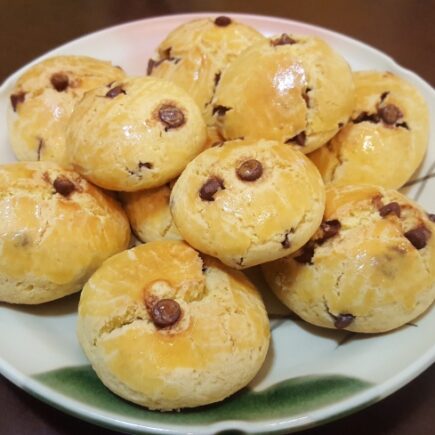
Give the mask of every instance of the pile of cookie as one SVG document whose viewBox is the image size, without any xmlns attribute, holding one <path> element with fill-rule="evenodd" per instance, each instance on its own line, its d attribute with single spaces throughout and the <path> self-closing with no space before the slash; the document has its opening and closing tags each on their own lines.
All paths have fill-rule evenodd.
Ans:
<svg viewBox="0 0 435 435">
<path fill-rule="evenodd" d="M 268 284 L 281 301 L 304 320 L 318 326 L 368 333 L 389 331 L 410 322 L 426 310 L 435 300 L 435 217 L 398 192 L 422 162 L 428 143 L 428 108 L 419 91 L 403 79 L 388 72 L 366 71 L 352 72 L 346 61 L 319 37 L 285 34 L 268 38 L 246 25 L 224 16 L 190 21 L 173 30 L 158 48 L 143 77 L 130 77 L 108 62 L 81 56 L 59 56 L 37 63 L 19 78 L 11 95 L 8 119 L 10 143 L 19 162 L 0 166 L 2 249 L 0 256 L 0 301 L 37 305 L 81 290 L 78 321 L 78 339 L 102 382 L 119 396 L 151 409 L 170 410 L 218 402 L 248 384 L 265 361 L 270 339 L 269 321 L 260 294 L 239 269 L 260 265 Z M 137 240 L 132 248 L 130 226 Z"/>
</svg>

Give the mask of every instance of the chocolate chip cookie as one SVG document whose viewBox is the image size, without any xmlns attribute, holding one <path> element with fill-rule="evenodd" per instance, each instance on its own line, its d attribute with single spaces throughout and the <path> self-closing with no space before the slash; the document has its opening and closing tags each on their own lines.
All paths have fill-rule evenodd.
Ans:
<svg viewBox="0 0 435 435">
<path fill-rule="evenodd" d="M 107 62 L 83 56 L 59 56 L 46 59 L 32 66 L 19 78 L 10 95 L 10 102 L 8 114 L 9 139 L 15 154 L 18 160 L 32 161 L 43 160 L 54 161 L 63 165 L 67 165 L 67 159 L 65 153 L 65 131 L 76 103 L 81 99 L 86 92 L 99 86 L 106 85 L 125 77 L 123 70 Z"/>
<path fill-rule="evenodd" d="M 207 136 L 205 124 L 198 106 L 184 90 L 169 81 L 153 77 L 135 77 L 112 83 L 87 93 L 76 107 L 67 130 L 67 150 L 70 161 L 77 171 L 94 183 L 107 189 L 119 191 L 134 191 L 161 186 L 179 175 L 189 161 L 202 151 L 205 145 Z"/>
<path fill-rule="evenodd" d="M 356 104 L 351 120 L 328 144 L 311 154 L 310 157 L 320 171 L 325 181 L 339 185 L 359 183 L 375 184 L 388 188 L 398 188 L 405 184 L 422 162 L 428 145 L 429 133 L 429 112 L 427 104 L 418 89 L 404 79 L 388 72 L 363 71 L 354 73 L 354 80 L 356 87 Z"/>
<path fill-rule="evenodd" d="M 78 320 L 78 334 L 79 340 L 96 373 L 108 388 L 125 399 L 151 409 L 170 410 L 200 406 L 220 401 L 247 385 L 261 368 L 269 346 L 269 322 L 260 294 L 242 273 L 225 267 L 218 260 L 206 257 L 201 258 L 196 251 L 181 241 L 155 241 L 131 249 L 109 259 L 92 277 L 84 288 L 80 298 Z"/>
<path fill-rule="evenodd" d="M 284 144 L 272 141 L 261 140 L 257 141 L 240 140 L 227 142 L 221 146 L 211 148 L 203 152 L 188 165 L 175 184 L 171 194 L 170 206 L 175 224 L 184 240 L 200 251 L 218 258 L 227 265 L 241 269 L 285 256 L 298 249 L 309 240 L 320 224 L 324 209 L 324 185 L 316 168 L 303 154 Z"/>
<path fill-rule="evenodd" d="M 282 302 L 303 319 L 312 324 L 328 328 L 344 329 L 355 332 L 374 333 L 389 331 L 410 322 L 425 311 L 435 300 L 435 226 L 428 215 L 415 203 L 396 191 L 368 185 L 350 185 L 338 187 L 331 186 L 327 189 L 325 214 L 322 224 L 310 241 L 294 254 L 263 266 L 264 275 L 271 288 Z"/>
<path fill-rule="evenodd" d="M 290 145 L 304 153 L 308 153 L 321 146 L 334 136 L 342 125 L 348 121 L 354 105 L 354 88 L 351 70 L 345 60 L 324 41 L 317 37 L 282 34 L 256 43 L 242 53 L 222 74 L 213 99 L 213 113 L 220 133 L 225 139 L 248 138 L 253 140 L 260 139 L 276 140 Z"/>
<path fill-rule="evenodd" d="M 0 229 L 2 236 L 2 247 L 0 257 L 0 301 L 10 303 L 37 304 L 53 300 L 79 291 L 90 276 L 107 258 L 127 248 L 130 240 L 130 229 L 128 220 L 119 204 L 101 190 L 89 183 L 76 172 L 64 169 L 54 162 L 20 162 L 0 166 Z"/>
</svg>

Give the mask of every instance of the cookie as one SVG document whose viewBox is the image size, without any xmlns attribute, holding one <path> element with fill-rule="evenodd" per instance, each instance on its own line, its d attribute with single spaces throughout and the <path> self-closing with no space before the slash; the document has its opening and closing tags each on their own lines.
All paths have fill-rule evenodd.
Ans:
<svg viewBox="0 0 435 435">
<path fill-rule="evenodd" d="M 213 101 L 213 113 L 219 130 L 224 138 L 268 139 L 290 144 L 304 153 L 308 153 L 323 145 L 336 134 L 340 127 L 346 123 L 351 115 L 354 103 L 354 88 L 351 70 L 345 60 L 320 38 L 312 36 L 297 36 L 284 34 L 280 36 L 258 42 L 246 50 L 224 71 L 217 87 Z"/>
<path fill-rule="evenodd" d="M 312 324 L 328 328 L 344 329 L 355 332 L 374 333 L 389 331 L 412 321 L 429 307 L 435 299 L 435 225 L 418 205 L 396 191 L 368 185 L 349 185 L 328 188 L 324 220 L 318 232 L 301 250 L 287 257 L 263 266 L 263 270 L 268 283 L 280 300 L 303 319 Z"/>
<path fill-rule="evenodd" d="M 176 182 L 171 194 L 170 206 L 175 224 L 184 240 L 200 251 L 218 258 L 227 265 L 240 269 L 248 267 L 288 255 L 306 243 L 320 224 L 324 209 L 324 186 L 320 176 L 314 165 L 301 153 L 289 146 L 272 141 L 245 141 L 227 141 L 223 146 L 207 149 L 191 162 Z"/>
<path fill-rule="evenodd" d="M 428 107 L 422 95 L 414 86 L 403 79 L 388 72 L 362 71 L 354 73 L 354 80 L 356 87 L 356 105 L 350 122 L 325 146 L 310 154 L 311 159 L 319 169 L 325 182 L 337 185 L 354 184 L 374 184 L 389 188 L 398 188 L 405 184 L 422 162 L 428 145 L 429 133 L 429 114 Z"/>
<path fill-rule="evenodd" d="M 130 238 L 130 230 L 128 221 L 121 207 L 117 202 L 74 172 L 64 169 L 52 162 L 21 162 L 0 166 L 0 229 L 2 236 L 2 248 L 0 252 L 0 301 L 12 303 L 37 304 L 53 300 L 78 291 L 105 259 L 127 248 Z"/>
<path fill-rule="evenodd" d="M 208 125 L 213 124 L 210 104 L 223 70 L 244 50 L 253 43 L 265 39 L 260 33 L 251 27 L 224 16 L 213 18 L 204 18 L 187 22 L 173 30 L 159 46 L 157 59 L 150 59 L 148 65 L 148 74 L 157 77 L 168 79 L 185 89 L 194 99 L 202 111 Z"/>
<path fill-rule="evenodd" d="M 167 410 L 195 407 L 220 401 L 248 384 L 263 364 L 269 345 L 269 323 L 262 299 L 256 289 L 241 273 L 225 267 L 219 261 L 209 258 L 201 259 L 197 252 L 181 241 L 155 241 L 131 249 L 109 259 L 92 277 L 84 288 L 80 299 L 78 317 L 78 335 L 80 343 L 98 376 L 109 389 L 125 399 L 150 409 Z"/>
<path fill-rule="evenodd" d="M 170 183 L 157 188 L 122 194 L 122 202 L 134 233 L 143 242 L 148 242 L 158 240 L 181 240 L 182 238 L 177 229 L 173 221 L 169 206 L 169 201 L 172 184 Z"/>
<path fill-rule="evenodd" d="M 121 68 L 113 66 L 111 63 L 84 56 L 55 56 L 42 61 L 31 67 L 19 78 L 11 93 L 8 115 L 8 123 L 9 139 L 13 150 L 18 160 L 33 161 L 42 160 L 53 161 L 63 165 L 67 164 L 65 153 L 65 130 L 75 105 L 87 91 L 99 86 L 108 84 L 116 80 L 121 80 L 125 75 Z"/>
<path fill-rule="evenodd" d="M 71 118 L 67 133 L 68 142 L 67 150 L 71 162 L 78 172 L 99 186 L 116 191 L 134 191 L 161 186 L 179 175 L 187 163 L 197 155 L 204 148 L 207 137 L 206 127 L 199 109 L 191 97 L 178 86 L 168 81 L 152 77 L 137 77 L 128 79 L 89 91 L 77 106 Z"/>
</svg>

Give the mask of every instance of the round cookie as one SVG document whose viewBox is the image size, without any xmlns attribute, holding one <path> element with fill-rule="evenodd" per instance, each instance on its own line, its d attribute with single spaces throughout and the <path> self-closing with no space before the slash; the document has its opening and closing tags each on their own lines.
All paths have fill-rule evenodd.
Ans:
<svg viewBox="0 0 435 435">
<path fill-rule="evenodd" d="M 206 127 L 199 109 L 190 96 L 178 86 L 166 80 L 150 77 L 136 77 L 113 83 L 108 87 L 101 87 L 88 92 L 76 107 L 67 130 L 67 150 L 71 162 L 78 172 L 101 187 L 117 191 L 135 191 L 160 186 L 178 176 L 188 162 L 201 152 L 205 145 L 207 137 Z"/>
<path fill-rule="evenodd" d="M 251 27 L 235 21 L 228 17 L 222 16 L 215 18 L 206 18 L 189 21 L 170 32 L 164 41 L 159 45 L 157 60 L 150 59 L 148 65 L 148 75 L 164 78 L 172 81 L 187 91 L 194 99 L 202 111 L 208 125 L 214 124 L 211 115 L 211 101 L 223 70 L 244 50 L 253 43 L 266 39 L 260 33 Z"/>
<path fill-rule="evenodd" d="M 231 270 L 212 258 L 201 259 L 197 252 L 181 241 L 155 241 L 131 249 L 111 258 L 93 275 L 84 288 L 80 299 L 78 319 L 78 334 L 79 340 L 97 375 L 108 388 L 123 398 L 151 409 L 168 410 L 200 406 L 220 401 L 248 384 L 260 369 L 265 359 L 270 339 L 269 323 L 263 302 L 255 287 L 239 272 Z"/>
<path fill-rule="evenodd" d="M 216 257 L 229 266 L 240 269 L 276 259 L 287 255 L 305 244 L 320 225 L 324 209 L 324 185 L 316 168 L 304 155 L 288 146 L 272 141 L 261 140 L 257 141 L 230 141 L 219 147 L 213 147 L 203 152 L 188 165 L 175 184 L 171 194 L 170 207 L 175 224 L 184 240 L 200 251 Z"/>
<path fill-rule="evenodd" d="M 227 139 L 245 138 L 254 139 L 263 138 L 291 144 L 304 153 L 308 153 L 325 144 L 349 120 L 354 104 L 354 88 L 351 71 L 345 60 L 320 38 L 312 36 L 293 36 L 283 35 L 256 43 L 246 50 L 224 71 L 217 87 L 213 101 L 213 113 L 222 136 Z"/>
<path fill-rule="evenodd" d="M 42 61 L 31 67 L 19 78 L 11 93 L 8 115 L 8 121 L 9 139 L 16 157 L 20 160 L 32 161 L 41 160 L 54 161 L 63 165 L 67 164 L 65 153 L 65 130 L 75 105 L 86 92 L 96 87 L 108 84 L 116 80 L 120 80 L 126 76 L 120 67 L 114 67 L 111 63 L 84 56 L 55 56 Z"/>
<path fill-rule="evenodd" d="M 423 160 L 428 145 L 429 131 L 429 113 L 427 105 L 423 97 L 415 87 L 403 79 L 389 72 L 362 71 L 354 73 L 354 80 L 356 88 L 356 104 L 351 120 L 328 144 L 312 153 L 310 157 L 320 171 L 325 182 L 339 185 L 365 183 L 378 185 L 388 188 L 398 188 L 405 184 Z"/>
<path fill-rule="evenodd" d="M 53 300 L 78 291 L 105 259 L 127 248 L 130 238 L 130 230 L 128 221 L 122 209 L 118 203 L 74 172 L 64 169 L 52 162 L 21 162 L 0 166 L 0 232 L 2 236 L 0 255 L 0 301 L 12 303 L 36 304 Z"/>
<path fill-rule="evenodd" d="M 173 221 L 169 206 L 169 201 L 172 185 L 171 183 L 156 188 L 122 194 L 122 202 L 134 233 L 143 242 L 147 242 L 164 239 L 169 240 L 181 240 L 182 238 L 177 229 Z"/>
<path fill-rule="evenodd" d="M 410 322 L 425 311 L 435 300 L 435 226 L 428 216 L 418 205 L 396 191 L 368 185 L 349 185 L 328 188 L 324 220 L 319 230 L 303 248 L 292 255 L 263 266 L 266 280 L 279 299 L 298 315 L 309 323 L 328 328 L 344 329 L 355 332 L 374 333 L 389 331 Z"/>
</svg>

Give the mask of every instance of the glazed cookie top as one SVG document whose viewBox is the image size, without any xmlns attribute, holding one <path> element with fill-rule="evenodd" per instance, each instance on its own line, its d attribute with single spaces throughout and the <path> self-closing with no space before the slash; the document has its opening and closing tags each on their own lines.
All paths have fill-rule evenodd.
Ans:
<svg viewBox="0 0 435 435">
<path fill-rule="evenodd" d="M 158 47 L 158 60 L 150 59 L 148 66 L 148 74 L 158 77 L 169 79 L 185 89 L 194 99 L 204 114 L 208 124 L 212 122 L 210 105 L 216 86 L 220 79 L 223 70 L 245 49 L 253 43 L 265 39 L 262 35 L 250 26 L 237 22 L 226 16 L 222 16 L 215 18 L 207 18 L 190 21 L 174 29 Z"/>
<path fill-rule="evenodd" d="M 300 315 L 313 323 L 328 327 L 344 328 L 362 332 L 378 332 L 393 329 L 413 319 L 431 304 L 435 296 L 435 227 L 432 216 L 427 215 L 418 205 L 396 191 L 368 185 L 350 185 L 327 188 L 325 217 L 318 231 L 302 249 L 288 257 L 264 266 L 268 281 L 278 296 Z"/>
<path fill-rule="evenodd" d="M 212 258 L 201 259 L 197 252 L 181 241 L 159 241 L 144 244 L 115 256 L 105 262 L 84 287 L 79 304 L 79 338 L 98 373 L 120 394 L 129 399 L 154 409 L 171 409 L 208 403 L 219 400 L 241 387 L 240 383 L 249 381 L 259 369 L 265 357 L 269 342 L 269 323 L 261 297 L 253 285 L 239 272 L 231 270 Z M 192 381 L 197 387 L 192 392 Z"/>
<path fill-rule="evenodd" d="M 122 202 L 135 235 L 143 242 L 166 239 L 171 240 L 180 240 L 181 236 L 178 231 L 173 221 L 169 206 L 169 199 L 173 183 L 169 183 L 157 188 L 122 194 Z"/>
<path fill-rule="evenodd" d="M 325 181 L 340 185 L 360 183 L 371 183 L 390 188 L 398 188 L 405 184 L 422 161 L 428 145 L 429 129 L 429 114 L 428 107 L 422 95 L 414 86 L 403 79 L 388 72 L 363 71 L 354 73 L 354 80 L 356 87 L 356 105 L 350 122 L 325 146 L 309 155 L 320 171 Z"/>
<path fill-rule="evenodd" d="M 113 66 L 111 63 L 84 56 L 55 56 L 42 61 L 33 66 L 20 77 L 14 87 L 10 96 L 10 106 L 8 115 L 9 135 L 14 152 L 19 160 L 45 160 L 54 161 L 60 164 L 65 164 L 65 130 L 75 105 L 87 91 L 123 78 L 125 74 L 121 68 Z"/>
<path fill-rule="evenodd" d="M 84 176 L 96 184 L 107 189 L 123 191 L 135 191 L 160 186 L 178 176 L 188 162 L 204 149 L 207 136 L 205 124 L 199 109 L 193 100 L 183 89 L 168 81 L 152 77 L 135 77 L 89 91 L 76 107 L 67 131 L 68 144 L 68 155 L 73 166 Z"/>
<path fill-rule="evenodd" d="M 297 36 L 284 34 L 280 36 L 258 42 L 245 51 L 224 71 L 217 87 L 213 103 L 213 111 L 220 133 L 227 139 L 245 138 L 256 139 L 265 138 L 291 144 L 304 153 L 308 153 L 326 143 L 348 120 L 352 112 L 354 101 L 354 88 L 351 71 L 346 61 L 325 42 L 319 38 L 311 36 Z"/>
<path fill-rule="evenodd" d="M 52 162 L 21 162 L 0 166 L 0 231 L 2 242 L 2 248 L 0 258 L 0 273 L 14 279 L 34 279 L 34 285 L 38 285 L 45 280 L 61 285 L 72 281 L 86 279 L 104 259 L 127 247 L 130 239 L 130 230 L 127 218 L 118 203 L 73 171 L 66 170 Z"/>
<path fill-rule="evenodd" d="M 287 255 L 302 246 L 312 235 L 320 223 L 324 208 L 324 186 L 316 169 L 306 157 L 289 146 L 270 141 L 230 141 L 219 147 L 210 148 L 202 153 L 188 165 L 176 183 L 171 194 L 170 207 L 176 226 L 184 239 L 198 250 L 217 257 L 226 264 L 236 268 L 244 268 Z"/>
</svg>

